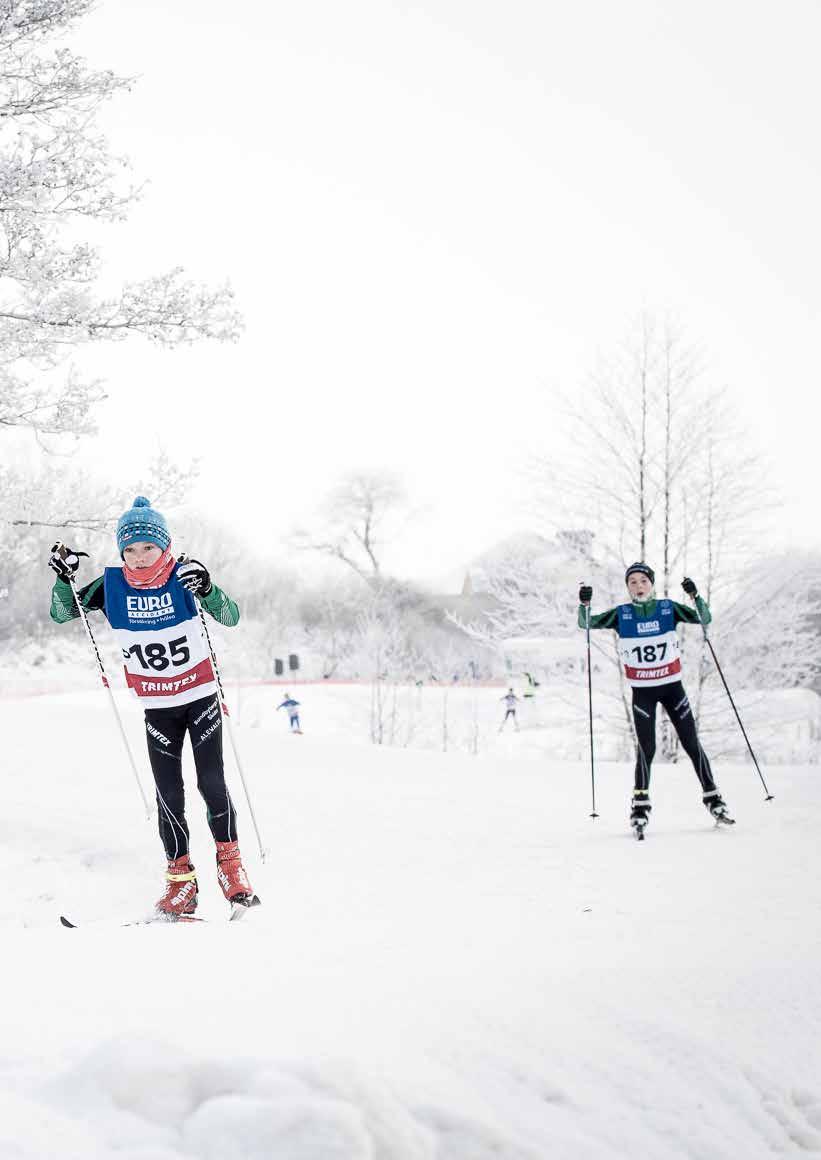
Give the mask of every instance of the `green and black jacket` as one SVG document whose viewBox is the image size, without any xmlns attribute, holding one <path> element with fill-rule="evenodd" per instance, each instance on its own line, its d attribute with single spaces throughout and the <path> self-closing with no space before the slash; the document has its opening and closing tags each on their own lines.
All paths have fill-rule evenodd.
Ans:
<svg viewBox="0 0 821 1160">
<path fill-rule="evenodd" d="M 699 615 L 704 626 L 710 624 L 712 619 L 709 607 L 702 597 L 697 595 L 695 599 L 695 609 L 673 601 L 674 623 L 699 624 Z M 618 630 L 618 606 L 599 614 L 590 614 L 590 629 L 609 629 Z M 632 601 L 637 616 L 642 619 L 651 618 L 656 610 L 657 600 L 654 598 L 645 602 Z M 579 603 L 578 614 L 578 625 L 583 629 L 587 627 L 587 613 L 585 605 Z"/>
<path fill-rule="evenodd" d="M 214 583 L 206 597 L 197 594 L 197 598 L 202 606 L 213 618 L 226 627 L 233 627 L 239 622 L 240 616 L 237 604 Z M 61 624 L 79 617 L 79 613 L 70 584 L 57 577 L 52 590 L 50 616 L 56 623 Z M 78 591 L 78 595 L 83 608 L 86 612 L 99 611 L 106 615 L 104 595 L 104 577 L 100 576 Z"/>
</svg>

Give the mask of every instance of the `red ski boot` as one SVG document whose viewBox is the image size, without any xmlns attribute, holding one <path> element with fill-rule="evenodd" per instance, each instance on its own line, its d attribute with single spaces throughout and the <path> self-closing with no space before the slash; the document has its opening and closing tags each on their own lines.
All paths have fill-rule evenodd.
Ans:
<svg viewBox="0 0 821 1160">
<path fill-rule="evenodd" d="M 159 914 L 167 916 L 171 919 L 193 914 L 197 906 L 198 887 L 194 868 L 190 861 L 190 856 L 186 854 L 174 860 L 169 860 L 166 873 L 167 883 L 164 893 L 155 905 L 155 909 Z"/>
<path fill-rule="evenodd" d="M 217 877 L 225 897 L 229 902 L 247 905 L 251 905 L 251 900 L 255 897 L 246 872 L 242 864 L 241 858 L 237 841 L 227 842 L 216 841 L 216 847 Z"/>
</svg>

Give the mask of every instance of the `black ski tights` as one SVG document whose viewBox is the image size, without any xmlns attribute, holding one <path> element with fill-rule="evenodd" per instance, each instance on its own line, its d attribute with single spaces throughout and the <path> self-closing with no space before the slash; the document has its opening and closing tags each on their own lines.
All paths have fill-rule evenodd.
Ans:
<svg viewBox="0 0 821 1160">
<path fill-rule="evenodd" d="M 171 860 L 189 852 L 189 833 L 185 815 L 185 804 L 181 754 L 186 733 L 190 734 L 199 791 L 206 804 L 208 823 L 215 841 L 231 841 L 236 839 L 235 813 L 225 781 L 222 751 L 222 721 L 217 697 L 206 697 L 181 706 L 146 710 L 145 717 L 149 756 L 156 788 L 159 830 L 167 858 Z"/>
<path fill-rule="evenodd" d="M 703 793 L 709 793 L 716 790 L 709 761 L 700 744 L 689 700 L 681 682 L 673 683 L 651 688 L 633 688 L 633 714 L 638 742 L 635 775 L 635 789 L 647 793 L 650 781 L 650 770 L 656 747 L 655 732 L 656 706 L 662 704 L 674 726 L 683 747 L 693 764 L 702 787 Z"/>
</svg>

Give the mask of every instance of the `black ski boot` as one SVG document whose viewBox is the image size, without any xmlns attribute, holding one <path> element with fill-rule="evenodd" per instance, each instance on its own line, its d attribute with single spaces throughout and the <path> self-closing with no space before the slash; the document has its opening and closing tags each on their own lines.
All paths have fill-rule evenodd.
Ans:
<svg viewBox="0 0 821 1160">
<path fill-rule="evenodd" d="M 635 790 L 632 798 L 630 818 L 630 823 L 637 840 L 643 841 L 645 836 L 644 832 L 649 820 L 651 805 L 649 799 L 649 790 Z"/>
<path fill-rule="evenodd" d="M 735 820 L 729 815 L 727 807 L 718 790 L 706 792 L 703 796 L 703 803 L 708 810 L 715 821 L 716 825 L 722 824 L 729 825 L 735 824 Z"/>
</svg>

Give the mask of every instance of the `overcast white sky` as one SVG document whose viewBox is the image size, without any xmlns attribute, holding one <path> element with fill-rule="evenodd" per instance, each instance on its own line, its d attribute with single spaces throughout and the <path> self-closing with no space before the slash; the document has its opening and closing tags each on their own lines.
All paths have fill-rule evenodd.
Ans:
<svg viewBox="0 0 821 1160">
<path fill-rule="evenodd" d="M 341 470 L 392 465 L 405 476 L 414 499 L 437 507 L 408 541 L 403 566 L 419 575 L 456 566 L 521 521 L 516 464 L 526 447 L 551 447 L 553 392 L 582 383 L 598 352 L 620 338 L 638 311 L 671 312 L 706 354 L 713 381 L 732 387 L 755 435 L 774 456 L 791 536 L 818 546 L 816 436 L 821 364 L 819 353 L 821 171 L 817 118 L 821 95 L 817 56 L 821 19 L 818 3 L 703 3 L 438 0 L 334 0 L 228 5 L 219 0 L 104 0 L 74 41 L 93 62 L 140 79 L 103 117 L 113 143 L 151 183 L 143 203 L 104 236 L 113 271 L 137 278 L 180 262 L 205 281 L 231 277 L 248 326 L 240 344 L 170 354 L 122 344 L 103 360 L 113 397 L 102 419 L 105 454 L 113 462 L 128 447 L 127 477 L 134 476 L 134 448 L 153 449 L 152 423 L 175 455 L 203 455 L 203 488 L 219 511 L 276 542 Z"/>
</svg>

